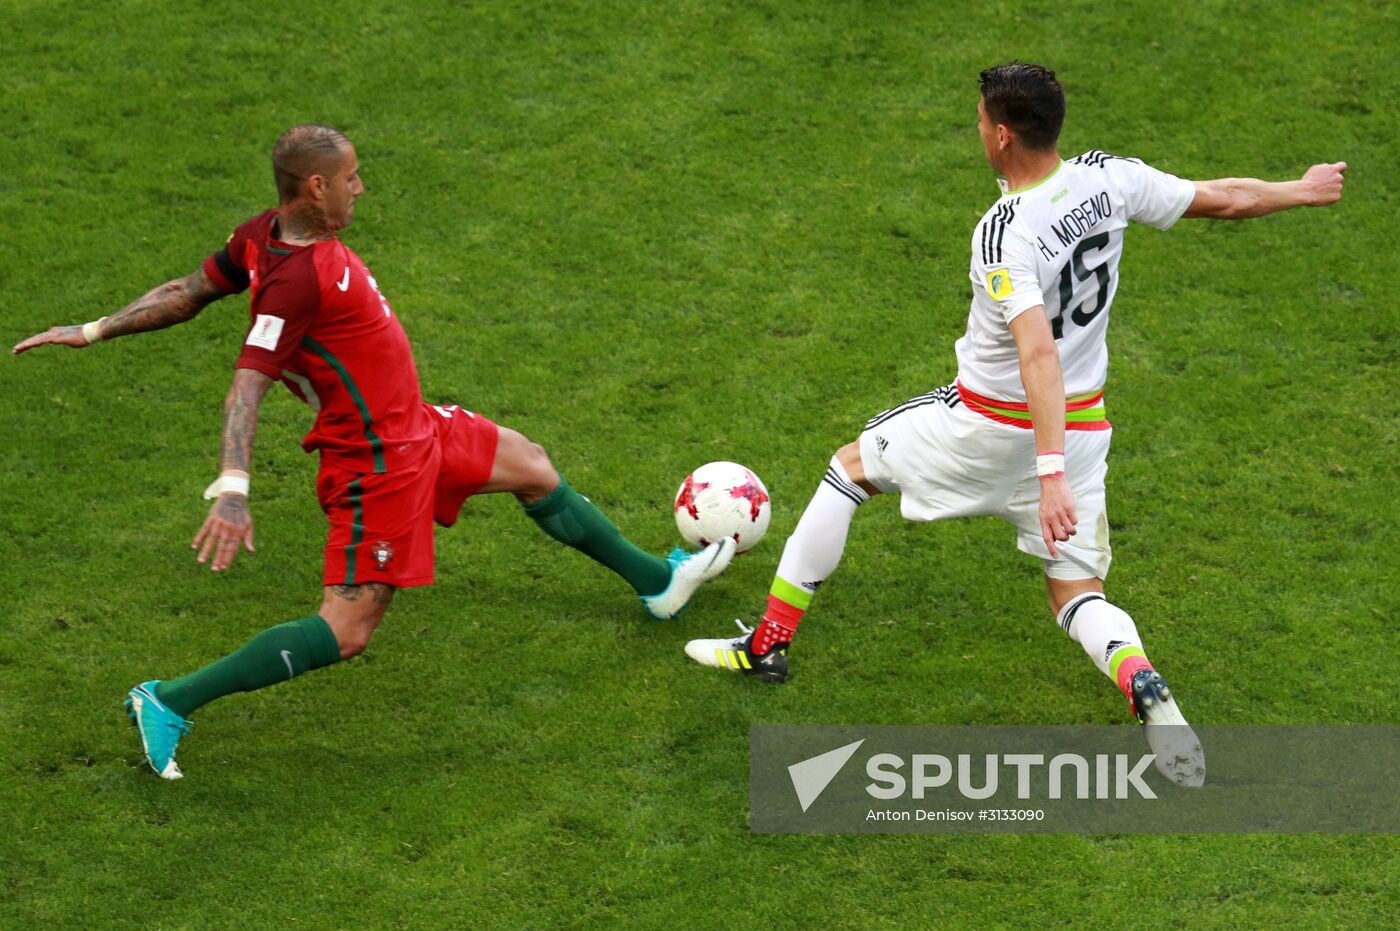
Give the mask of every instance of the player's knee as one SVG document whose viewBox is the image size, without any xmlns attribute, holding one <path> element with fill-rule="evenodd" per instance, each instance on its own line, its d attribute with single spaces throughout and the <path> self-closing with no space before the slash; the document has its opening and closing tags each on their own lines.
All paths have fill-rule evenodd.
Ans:
<svg viewBox="0 0 1400 931">
<path fill-rule="evenodd" d="M 541 474 L 554 475 L 554 469 L 547 452 L 542 445 L 532 441 L 528 443 L 530 464 L 532 469 Z"/>
<path fill-rule="evenodd" d="M 337 639 L 342 660 L 348 659 L 363 653 L 372 638 L 373 628 L 356 627 L 336 631 Z"/>
<path fill-rule="evenodd" d="M 1069 580 L 1062 580 L 1046 575 L 1046 581 L 1049 604 L 1052 615 L 1058 617 L 1066 604 L 1082 595 L 1093 593 L 1102 595 L 1105 591 L 1103 580 L 1097 578 Z"/>
<path fill-rule="evenodd" d="M 559 475 L 554 468 L 544 447 L 514 430 L 502 429 L 491 485 L 493 490 L 510 491 L 523 500 L 534 500 L 546 495 L 559 485 Z"/>
<path fill-rule="evenodd" d="M 375 610 L 346 618 L 339 624 L 331 625 L 341 651 L 341 659 L 348 659 L 364 652 L 384 614 L 384 606 Z"/>
<path fill-rule="evenodd" d="M 527 440 L 525 457 L 521 468 L 523 492 L 542 497 L 557 488 L 561 479 L 543 446 Z"/>
<path fill-rule="evenodd" d="M 363 653 L 390 604 L 395 590 L 392 586 L 379 583 L 369 583 L 361 585 L 328 587 L 319 613 L 332 630 L 340 650 L 341 658 L 346 659 Z"/>
<path fill-rule="evenodd" d="M 879 490 L 867 480 L 860 451 L 860 441 L 856 440 L 838 449 L 834 457 L 841 465 L 852 482 L 858 485 L 870 495 L 878 494 Z"/>
</svg>

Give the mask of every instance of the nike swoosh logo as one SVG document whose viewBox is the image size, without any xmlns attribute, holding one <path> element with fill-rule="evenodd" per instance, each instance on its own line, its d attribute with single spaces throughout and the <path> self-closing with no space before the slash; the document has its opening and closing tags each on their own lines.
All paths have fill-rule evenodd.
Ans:
<svg viewBox="0 0 1400 931">
<path fill-rule="evenodd" d="M 337 282 L 337 287 L 343 292 L 348 290 L 350 275 L 350 270 L 348 266 L 346 266 L 344 275 L 341 281 Z"/>
<path fill-rule="evenodd" d="M 290 651 L 283 649 L 285 650 L 281 650 L 281 656 L 289 671 L 289 679 L 294 678 L 296 674 L 292 663 Z"/>
</svg>

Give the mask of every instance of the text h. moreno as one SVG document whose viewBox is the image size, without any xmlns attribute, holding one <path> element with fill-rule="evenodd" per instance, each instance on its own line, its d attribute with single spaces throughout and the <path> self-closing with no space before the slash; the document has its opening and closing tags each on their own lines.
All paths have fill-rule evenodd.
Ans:
<svg viewBox="0 0 1400 931">
<path fill-rule="evenodd" d="M 1074 753 L 1061 753 L 1047 760 L 1043 754 L 987 754 L 975 763 L 972 754 L 959 754 L 953 759 L 940 754 L 913 754 L 907 759 L 894 753 L 877 753 L 866 761 L 866 775 L 873 781 L 864 788 L 871 797 L 887 801 L 904 797 L 923 800 L 930 791 L 953 790 L 966 799 L 985 800 L 996 794 L 1004 777 L 1008 785 L 1014 777 L 1018 800 L 1035 797 L 1089 799 L 1158 798 L 1141 777 L 1155 759 L 1155 754 L 1143 754 L 1135 759 L 1126 754 L 1099 754 L 1089 757 Z"/>
</svg>

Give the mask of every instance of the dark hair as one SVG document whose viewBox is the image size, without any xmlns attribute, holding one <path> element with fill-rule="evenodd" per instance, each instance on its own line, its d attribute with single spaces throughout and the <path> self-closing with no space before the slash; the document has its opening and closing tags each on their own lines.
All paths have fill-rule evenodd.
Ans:
<svg viewBox="0 0 1400 931">
<path fill-rule="evenodd" d="M 991 122 L 1009 126 L 1026 148 L 1037 150 L 1051 149 L 1055 146 L 1064 120 L 1065 104 L 1063 89 L 1054 72 L 1040 65 L 1018 62 L 1014 62 L 981 71 L 980 85 L 983 104 Z"/>
<path fill-rule="evenodd" d="M 289 129 L 277 141 L 272 156 L 274 176 L 280 202 L 287 203 L 297 197 L 300 182 L 315 174 L 332 171 L 335 162 L 350 144 L 349 138 L 342 132 L 332 127 L 319 124 L 303 124 Z"/>
</svg>

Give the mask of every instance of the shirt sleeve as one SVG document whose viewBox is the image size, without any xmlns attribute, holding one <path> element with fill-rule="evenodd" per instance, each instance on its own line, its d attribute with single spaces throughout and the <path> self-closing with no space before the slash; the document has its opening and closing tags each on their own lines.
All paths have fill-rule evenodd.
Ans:
<svg viewBox="0 0 1400 931">
<path fill-rule="evenodd" d="M 279 379 L 289 360 L 317 318 L 321 302 L 320 288 L 313 265 L 307 260 L 305 273 L 263 285 L 258 293 L 254 317 L 246 336 L 236 368 L 250 368 Z"/>
<path fill-rule="evenodd" d="M 1136 159 L 1112 158 L 1104 166 L 1119 188 L 1127 206 L 1129 219 L 1163 230 L 1169 229 L 1184 213 L 1195 197 L 1195 188 L 1192 182 L 1153 168 Z"/>
<path fill-rule="evenodd" d="M 212 254 L 203 262 L 204 274 L 221 290 L 229 294 L 241 293 L 249 287 L 250 279 L 249 273 L 235 257 L 245 255 L 244 244 L 247 239 L 250 222 L 239 226 L 230 237 L 223 248 Z"/>
<path fill-rule="evenodd" d="M 1010 221 L 994 210 L 980 223 L 975 235 L 972 270 L 973 286 L 978 298 L 996 306 L 1007 324 L 1027 310 L 1045 303 L 1032 246 L 1010 228 Z M 979 242 L 987 244 L 978 249 Z"/>
</svg>

